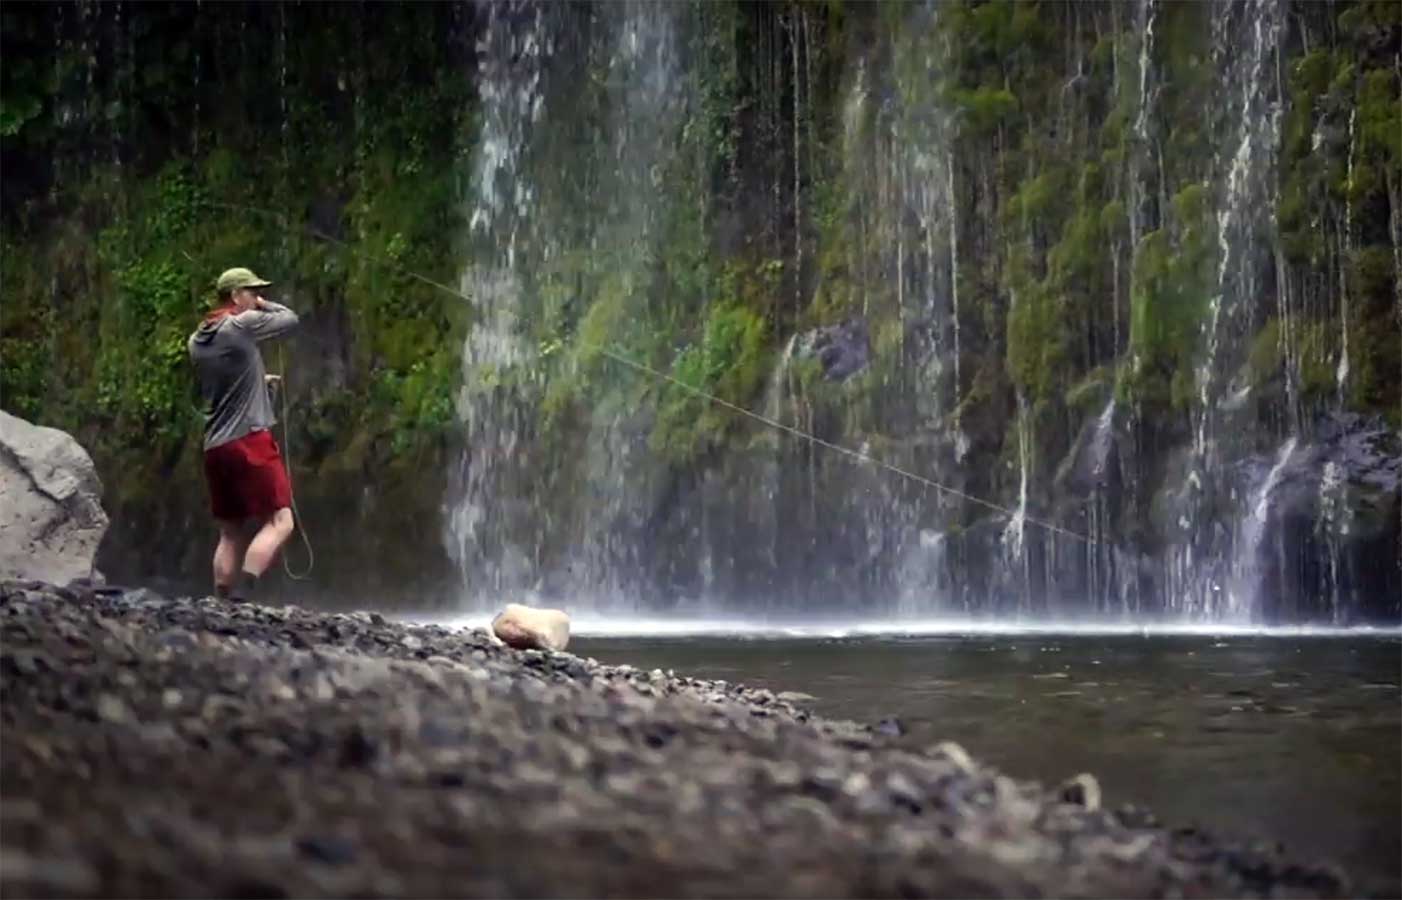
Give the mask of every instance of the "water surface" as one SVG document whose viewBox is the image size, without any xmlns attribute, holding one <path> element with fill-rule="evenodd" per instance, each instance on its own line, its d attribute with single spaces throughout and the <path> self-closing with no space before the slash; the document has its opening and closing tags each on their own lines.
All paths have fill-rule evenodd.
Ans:
<svg viewBox="0 0 1402 900">
<path fill-rule="evenodd" d="M 869 722 L 899 716 L 914 747 L 949 738 L 1012 776 L 1051 783 L 1085 770 L 1098 776 L 1109 806 L 1130 802 L 1151 808 L 1163 823 L 1282 841 L 1295 857 L 1335 860 L 1368 886 L 1394 897 L 1402 893 L 1402 640 L 1394 633 L 1119 633 L 860 634 L 851 629 L 809 631 L 807 636 L 695 633 L 667 636 L 590 637 L 587 631 L 570 644 L 571 652 L 618 664 L 812 694 L 811 708 L 822 715 Z"/>
</svg>

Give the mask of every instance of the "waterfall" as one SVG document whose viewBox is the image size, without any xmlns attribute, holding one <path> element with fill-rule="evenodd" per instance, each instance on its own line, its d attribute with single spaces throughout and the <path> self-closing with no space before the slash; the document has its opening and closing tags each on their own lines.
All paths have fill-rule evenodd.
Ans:
<svg viewBox="0 0 1402 900">
<path fill-rule="evenodd" d="M 784 417 L 783 406 L 789 375 L 789 371 L 798 335 L 790 335 L 777 365 L 771 373 L 764 392 L 762 408 L 766 417 L 775 422 L 782 422 Z M 777 444 L 783 436 L 776 431 L 767 432 Z"/>
<path fill-rule="evenodd" d="M 114 455 L 149 425 L 172 444 L 184 423 L 177 323 L 211 254 L 259 254 L 300 283 L 316 309 L 304 445 L 327 493 L 361 463 L 379 471 L 364 499 L 388 515 L 442 516 L 426 582 L 450 552 L 467 606 L 533 593 L 587 611 L 691 607 L 797 615 L 957 610 L 979 615 L 1251 617 L 1372 622 L 1397 617 L 1402 568 L 1364 562 L 1398 555 L 1396 396 L 1402 291 L 1402 187 L 1386 125 L 1402 68 L 1378 4 L 1125 0 L 1104 4 L 773 4 L 498 0 L 389 19 L 369 7 L 329 16 L 314 5 L 164 7 L 84 1 L 6 13 L 6 50 L 35 51 L 0 122 L 15 174 L 5 238 L 15 297 L 5 387 L 19 405 L 89 429 Z M 221 243 L 188 247 L 190 207 L 239 199 L 252 183 L 268 193 Z M 93 355 L 72 356 L 66 321 L 94 324 L 101 339 Z M 444 461 L 409 491 L 375 491 L 429 457 Z M 170 47 L 165 64 L 138 70 L 140 41 Z M 167 499 L 135 493 L 132 513 L 165 515 Z M 746 417 L 755 411 L 811 436 L 798 439 Z M 132 351 L 142 333 L 159 343 L 160 360 Z M 886 467 L 852 459 L 864 447 Z"/>
<path fill-rule="evenodd" d="M 1131 196 L 1129 222 L 1131 247 L 1137 247 L 1140 239 L 1147 231 L 1144 220 L 1144 200 L 1150 192 L 1145 184 L 1144 157 L 1150 147 L 1149 123 L 1152 119 L 1151 69 L 1157 6 L 1155 0 L 1139 0 L 1139 17 L 1141 32 L 1137 110 L 1133 126 L 1135 148 L 1130 159 L 1130 182 Z"/>
<path fill-rule="evenodd" d="M 1340 408 L 1344 408 L 1348 376 L 1350 371 L 1348 333 L 1349 329 L 1349 289 L 1347 276 L 1348 262 L 1352 250 L 1351 239 L 1353 213 L 1351 191 L 1345 191 L 1345 211 L 1341 235 L 1342 251 L 1337 265 L 1339 278 L 1340 353 L 1335 375 L 1336 379 L 1337 401 Z M 1345 183 L 1351 185 L 1353 180 L 1355 149 L 1355 128 L 1357 113 L 1357 107 L 1350 110 L 1348 130 L 1349 142 Z"/>
<path fill-rule="evenodd" d="M 517 319 L 524 312 L 517 251 L 532 212 L 533 188 L 522 158 L 542 113 L 541 75 L 550 42 L 542 9 L 502 4 L 488 7 L 486 28 L 478 44 L 478 90 L 482 112 L 478 151 L 473 167 L 469 227 L 485 251 L 483 261 L 462 273 L 460 290 L 473 298 L 479 314 L 468 329 L 463 348 L 463 386 L 457 399 L 457 412 L 465 427 L 465 441 L 446 515 L 445 542 L 462 575 L 464 592 L 470 597 L 522 591 L 534 584 L 534 553 L 522 537 L 529 529 L 528 514 L 514 498 L 511 478 L 521 452 L 520 413 L 523 397 L 502 382 L 501 375 L 527 363 L 534 355 Z"/>
<path fill-rule="evenodd" d="M 1298 440 L 1292 436 L 1282 445 L 1270 470 L 1253 496 L 1248 513 L 1239 528 L 1238 551 L 1232 565 L 1232 577 L 1223 618 L 1228 621 L 1255 622 L 1260 620 L 1260 593 L 1263 574 L 1261 556 L 1269 519 L 1271 496 L 1294 452 Z"/>
<path fill-rule="evenodd" d="M 1028 496 L 1029 442 L 1026 403 L 1019 392 L 1018 399 L 1017 428 L 1019 479 L 1018 502 L 1015 512 L 1002 532 L 1003 563 L 1005 572 L 1021 581 L 1012 587 L 1017 593 L 1017 612 L 1024 615 L 1028 609 L 1030 578 L 1025 542 L 1026 515 Z"/>
<path fill-rule="evenodd" d="M 929 529 L 919 529 L 899 567 L 897 582 L 898 599 L 895 611 L 898 615 L 910 618 L 935 615 L 943 613 L 968 613 L 969 608 L 950 610 L 944 606 L 949 592 L 948 577 L 948 536 L 944 533 Z"/>
<path fill-rule="evenodd" d="M 1352 516 L 1346 497 L 1346 489 L 1342 468 L 1332 459 L 1325 463 L 1319 488 L 1319 529 L 1323 534 L 1328 556 L 1328 581 L 1330 621 L 1336 625 L 1343 624 L 1345 607 L 1341 595 L 1342 565 L 1340 545 L 1341 539 L 1349 534 Z"/>
<path fill-rule="evenodd" d="M 1278 37 L 1280 12 L 1273 0 L 1257 0 L 1247 6 L 1251 25 L 1251 41 L 1244 50 L 1236 45 L 1237 32 L 1229 26 L 1236 7 L 1224 4 L 1214 8 L 1215 53 L 1222 68 L 1224 88 L 1237 90 L 1230 106 L 1230 143 L 1218 169 L 1222 172 L 1217 217 L 1218 266 L 1215 291 L 1210 300 L 1206 355 L 1198 371 L 1199 415 L 1195 450 L 1199 460 L 1208 456 L 1212 431 L 1218 359 L 1223 343 L 1241 335 L 1227 332 L 1225 321 L 1251 323 L 1257 296 L 1258 251 L 1255 235 L 1266 216 L 1266 203 L 1271 199 L 1267 190 L 1278 132 L 1278 111 L 1266 95 L 1266 63 Z"/>
<path fill-rule="evenodd" d="M 806 33 L 807 14 L 802 6 L 793 9 L 790 21 L 792 68 L 793 114 L 792 132 L 793 150 L 793 194 L 794 266 L 793 285 L 795 314 L 802 310 L 803 286 L 802 173 L 801 164 L 802 160 L 801 129 L 803 118 L 801 102 L 801 89 L 804 83 L 800 66 L 800 40 Z"/>
<path fill-rule="evenodd" d="M 487 602 L 499 592 L 571 592 L 578 605 L 605 608 L 627 600 L 627 581 L 639 573 L 646 508 L 659 488 L 629 411 L 612 402 L 568 407 L 583 415 L 570 426 L 577 449 L 562 461 L 532 439 L 543 415 L 545 377 L 589 383 L 631 376 L 603 366 L 592 347 L 566 343 L 573 321 L 600 307 L 603 319 L 623 324 L 636 319 L 650 300 L 647 290 L 662 208 L 663 168 L 674 148 L 680 105 L 675 7 L 642 2 L 586 7 L 532 2 L 484 6 L 486 21 L 477 47 L 480 132 L 467 214 L 475 261 L 461 279 L 478 310 L 463 344 L 463 388 L 457 409 L 466 431 L 463 454 L 448 503 L 448 545 L 460 567 L 469 602 Z M 574 66 L 581 58 L 603 81 L 579 80 Z M 625 331 L 605 328 L 598 338 L 626 342 Z"/>
<path fill-rule="evenodd" d="M 1246 339 L 1261 320 L 1259 274 L 1268 259 L 1281 260 L 1263 245 L 1259 235 L 1274 233 L 1274 165 L 1279 133 L 1280 99 L 1272 94 L 1279 87 L 1270 64 L 1283 30 L 1283 11 L 1273 0 L 1254 0 L 1247 4 L 1212 7 L 1213 53 L 1226 100 L 1223 139 L 1216 156 L 1217 265 L 1214 291 L 1210 294 L 1204 334 L 1205 345 L 1196 370 L 1196 399 L 1187 509 L 1178 520 L 1186 541 L 1171 566 L 1175 605 L 1192 615 L 1208 614 L 1220 605 L 1221 582 L 1214 570 L 1217 559 L 1240 557 L 1240 549 L 1229 543 L 1230 533 L 1217 526 L 1210 512 L 1231 494 L 1224 463 L 1248 450 L 1249 431 L 1218 432 L 1218 416 L 1224 371 L 1233 371 L 1240 364 Z M 1293 349 L 1284 279 L 1278 276 L 1277 312 L 1281 319 L 1280 339 Z M 1249 39 L 1242 47 L 1243 20 Z M 1291 408 L 1296 408 L 1291 387 Z"/>
<path fill-rule="evenodd" d="M 499 220 L 524 219 L 529 214 L 532 189 L 521 164 L 522 152 L 528 143 L 531 129 L 541 119 L 543 99 L 540 89 L 544 56 L 551 52 L 542 9 L 536 6 L 524 17 L 514 5 L 489 5 L 485 36 L 479 41 L 478 90 L 483 114 L 473 181 L 473 206 L 469 221 L 474 233 L 489 234 Z M 515 227 L 509 223 L 507 238 L 493 249 L 504 250 L 504 259 L 493 260 L 508 269 L 514 265 Z"/>
<path fill-rule="evenodd" d="M 760 435 L 766 446 L 767 457 L 763 465 L 763 490 L 752 506 L 752 513 L 760 530 L 768 535 L 768 560 L 771 567 L 778 568 L 784 534 L 779 520 L 778 511 L 783 489 L 783 479 L 786 463 L 795 457 L 790 448 L 790 438 L 776 428 L 766 428 Z M 792 394 L 791 367 L 798 335 L 794 333 L 787 341 L 778 363 L 770 375 L 763 395 L 762 408 L 764 416 L 772 422 L 785 423 L 785 397 Z M 795 407 L 792 423 L 796 428 L 800 425 Z M 799 398 L 795 396 L 792 400 L 796 407 Z"/>
<path fill-rule="evenodd" d="M 954 397 L 957 405 L 960 395 L 961 388 L 960 367 L 960 312 L 959 303 L 958 208 L 957 195 L 955 191 L 955 169 L 952 146 L 947 153 L 947 170 L 950 219 L 948 230 L 950 275 L 951 319 L 953 339 Z"/>
<path fill-rule="evenodd" d="M 887 53 L 858 42 L 835 52 L 842 26 L 815 7 L 726 11 L 641 3 L 576 6 L 518 3 L 483 6 L 478 56 L 479 137 L 465 213 L 476 254 L 462 281 L 479 306 L 462 348 L 465 383 L 458 407 L 467 435 L 449 511 L 449 536 L 469 594 L 568 590 L 573 609 L 675 608 L 678 603 L 781 614 L 853 603 L 865 611 L 1137 615 L 1164 612 L 1199 619 L 1260 617 L 1262 562 L 1282 540 L 1281 490 L 1308 439 L 1298 416 L 1309 289 L 1274 237 L 1285 12 L 1269 0 L 1223 3 L 1189 14 L 1157 0 L 1130 0 L 1115 25 L 1115 130 L 1126 155 L 1084 162 L 1078 207 L 1099 203 L 1111 259 L 1099 270 L 1113 307 L 1066 342 L 1085 381 L 1018 390 L 1003 368 L 1008 310 L 1023 301 L 1006 271 L 1028 258 L 1031 277 L 1050 284 L 1076 235 L 1053 214 L 1050 231 L 1022 206 L 1024 243 L 1009 246 L 999 223 L 1017 189 L 1044 176 L 1022 139 L 989 126 L 983 96 L 963 92 L 963 49 L 948 43 L 961 27 L 936 2 L 910 6 L 861 26 L 893 29 Z M 738 418 L 694 455 L 670 460 L 656 442 L 668 386 L 587 351 L 602 338 L 665 372 L 700 353 L 716 303 L 762 310 L 769 333 L 740 402 L 774 420 L 875 456 L 1008 509 L 1004 518 L 901 479 Z M 1183 284 L 1193 291 L 1186 369 L 1163 381 L 1179 424 L 1145 423 L 1144 397 L 1115 395 L 1133 337 L 1123 302 L 1145 286 L 1133 283 L 1154 232 L 1171 252 L 1206 234 L 1201 269 L 1170 268 L 1165 304 Z M 1098 127 L 1092 83 L 1106 58 L 1079 43 L 1120 10 L 1062 16 L 1075 33 L 1059 104 L 1039 120 L 1065 154 Z M 1185 32 L 1202 26 L 1191 49 L 1210 52 L 1216 103 L 1200 156 L 1166 160 L 1182 90 L 1168 87 Z M 807 337 L 844 319 L 865 319 L 873 347 L 854 378 L 829 378 Z M 1253 347 L 1285 358 L 1291 415 L 1270 419 L 1259 383 L 1236 381 Z M 1332 378 L 1342 406 L 1360 367 L 1347 283 L 1339 283 L 1342 351 Z M 1349 544 L 1333 542 L 1327 562 L 1335 615 L 1346 615 Z M 1347 520 L 1349 493 L 1332 482 L 1319 490 L 1322 529 Z M 1175 214 L 1191 186 L 1206 199 L 1205 225 Z M 1031 519 L 1041 511 L 1087 540 L 1059 540 Z M 1009 148 L 1021 171 L 1012 175 L 978 153 Z M 700 275 L 675 259 L 719 260 Z M 697 149 L 700 131 L 728 150 Z M 1349 207 L 1339 256 L 1350 254 Z M 733 415 L 697 405 L 689 416 Z M 670 159 L 696 168 L 679 179 Z M 744 283 L 762 265 L 770 281 Z"/>
</svg>

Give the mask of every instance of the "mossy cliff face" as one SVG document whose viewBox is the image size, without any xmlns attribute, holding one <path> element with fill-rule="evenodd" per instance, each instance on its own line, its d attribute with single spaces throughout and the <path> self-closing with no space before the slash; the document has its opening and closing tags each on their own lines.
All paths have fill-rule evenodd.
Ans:
<svg viewBox="0 0 1402 900">
<path fill-rule="evenodd" d="M 451 400 L 461 355 L 450 335 L 467 321 L 466 303 L 444 299 L 429 279 L 453 284 L 458 267 L 456 187 L 474 110 L 470 83 L 442 76 L 466 64 L 472 22 L 454 7 L 355 9 L 338 5 L 228 4 L 159 7 L 141 4 L 19 4 L 4 9 L 4 402 L 7 409 L 74 432 L 99 462 L 114 523 L 100 566 L 114 578 L 166 577 L 185 587 L 205 585 L 212 538 L 199 466 L 200 415 L 184 341 L 213 299 L 213 277 L 230 265 L 248 265 L 278 282 L 272 293 L 299 311 L 304 325 L 286 348 L 264 348 L 270 370 L 286 372 L 292 457 L 298 499 L 321 558 L 318 584 L 338 588 L 338 561 L 376 559 L 346 583 L 383 573 L 390 585 L 442 562 L 436 514 L 437 490 L 417 476 L 446 466 L 456 425 Z"/>
<path fill-rule="evenodd" d="M 122 470 L 120 505 L 148 538 L 198 520 L 197 433 L 180 346 L 211 273 L 231 263 L 276 271 L 308 316 L 289 374 L 310 524 L 355 522 L 344 543 L 424 573 L 423 581 L 494 602 L 499 592 L 539 587 L 567 600 L 731 603 L 751 610 L 1155 614 L 1289 618 L 1397 617 L 1397 567 L 1370 574 L 1344 522 L 1369 519 L 1372 547 L 1398 551 L 1396 486 L 1384 477 L 1401 422 L 1399 17 L 1396 4 L 1146 3 L 680 4 L 170 8 L 6 4 L 5 39 L 5 405 L 86 437 L 102 467 Z M 1377 452 L 1330 457 L 1348 491 L 1299 477 L 1283 449 L 1345 446 L 1339 430 L 1369 437 Z M 756 422 L 740 409 L 901 468 L 911 479 Z M 827 334 L 862 335 L 857 371 L 833 364 Z M 1284 593 L 1259 575 L 1288 556 L 1299 577 Z"/>
</svg>

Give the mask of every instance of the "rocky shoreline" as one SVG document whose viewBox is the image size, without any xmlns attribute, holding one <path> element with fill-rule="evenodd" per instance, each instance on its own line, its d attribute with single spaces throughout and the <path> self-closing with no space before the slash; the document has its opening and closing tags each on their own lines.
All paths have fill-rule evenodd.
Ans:
<svg viewBox="0 0 1402 900">
<path fill-rule="evenodd" d="M 606 666 L 565 653 L 509 650 L 484 632 L 394 622 L 372 613 L 340 614 L 159 596 L 145 590 L 80 589 L 11 582 L 0 586 L 0 796 L 0 894 L 7 896 L 868 896 L 1130 897 L 1339 896 L 1354 892 L 1336 868 L 1292 861 L 1277 848 L 1242 844 L 1197 831 L 1164 829 L 1141 810 L 1104 808 L 1090 776 L 1053 789 L 1012 779 L 974 761 L 953 743 L 920 750 L 902 746 L 893 728 L 819 719 L 801 708 L 801 698 L 661 672 Z"/>
</svg>

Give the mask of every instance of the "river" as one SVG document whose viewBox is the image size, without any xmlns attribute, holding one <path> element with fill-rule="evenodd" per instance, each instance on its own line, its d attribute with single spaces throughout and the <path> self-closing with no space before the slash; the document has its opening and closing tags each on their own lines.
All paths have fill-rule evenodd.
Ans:
<svg viewBox="0 0 1402 900">
<path fill-rule="evenodd" d="M 587 623 L 569 650 L 605 662 L 808 693 L 815 713 L 873 723 L 889 715 L 900 718 L 912 748 L 948 739 L 1015 777 L 1052 783 L 1082 771 L 1097 775 L 1109 806 L 1131 803 L 1151 809 L 1162 823 L 1281 842 L 1304 858 L 1330 860 L 1344 866 L 1364 891 L 1402 896 L 1402 639 L 1395 633 L 1114 633 L 996 632 L 953 634 L 861 634 L 857 629 L 651 634 L 604 636 L 600 625 Z"/>
</svg>

